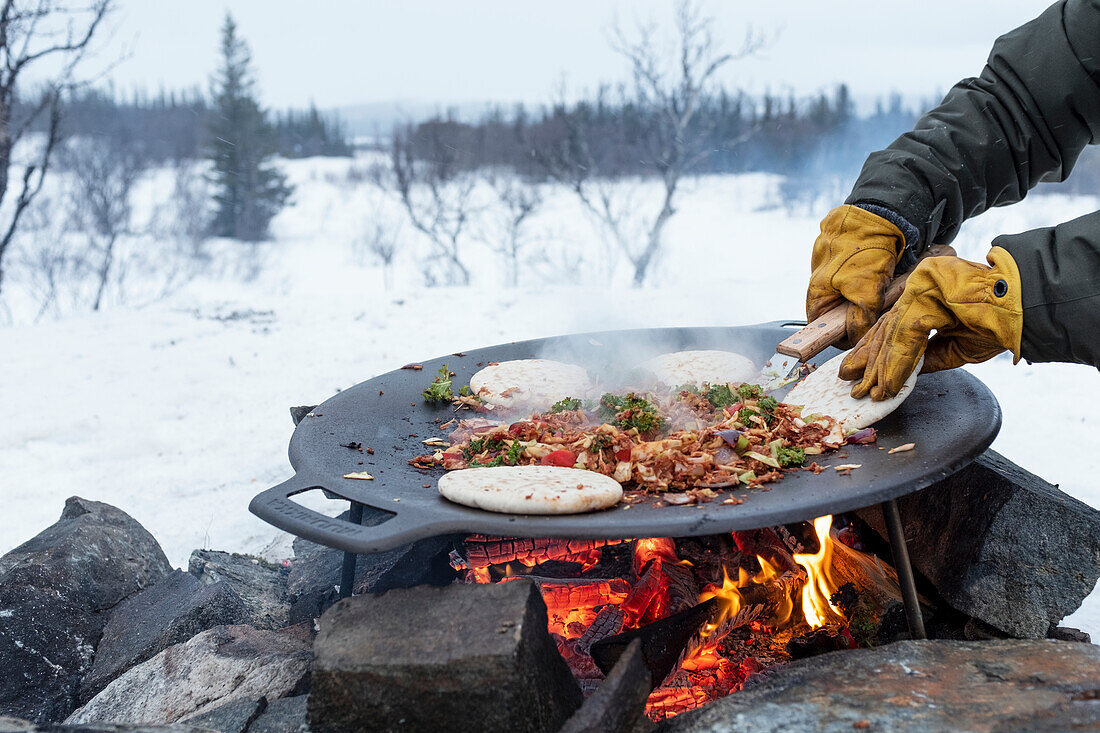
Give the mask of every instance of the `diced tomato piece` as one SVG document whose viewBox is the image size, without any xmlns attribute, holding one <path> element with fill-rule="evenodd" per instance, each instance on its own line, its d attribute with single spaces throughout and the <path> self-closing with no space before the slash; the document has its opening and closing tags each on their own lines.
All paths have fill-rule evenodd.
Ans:
<svg viewBox="0 0 1100 733">
<path fill-rule="evenodd" d="M 574 467 L 577 458 L 575 454 L 568 450 L 558 450 L 550 453 L 541 459 L 541 464 L 563 467 Z"/>
<path fill-rule="evenodd" d="M 625 448 L 620 450 L 615 453 L 615 456 L 618 461 L 629 461 L 631 458 L 631 448 Z"/>
<path fill-rule="evenodd" d="M 514 438 L 522 434 L 528 423 L 524 422 L 518 422 L 510 425 L 508 429 L 508 433 Z"/>
</svg>

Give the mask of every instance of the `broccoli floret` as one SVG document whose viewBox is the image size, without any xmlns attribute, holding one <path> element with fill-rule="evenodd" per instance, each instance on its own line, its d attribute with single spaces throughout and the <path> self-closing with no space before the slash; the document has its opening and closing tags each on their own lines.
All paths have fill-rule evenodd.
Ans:
<svg viewBox="0 0 1100 733">
<path fill-rule="evenodd" d="M 550 413 L 559 413 L 565 411 L 573 411 L 580 410 L 582 406 L 581 400 L 575 398 L 567 397 L 553 404 L 550 409 Z"/>
<path fill-rule="evenodd" d="M 762 393 L 762 389 L 758 385 L 748 384 L 746 383 L 739 386 L 736 391 L 738 395 L 741 399 L 752 399 L 760 397 Z"/>
<path fill-rule="evenodd" d="M 739 395 L 727 384 L 716 385 L 710 386 L 705 395 L 709 403 L 714 407 L 719 408 L 731 405 L 739 401 Z"/>
<path fill-rule="evenodd" d="M 782 467 L 795 466 L 801 466 L 804 462 L 806 457 L 803 449 L 794 447 L 779 447 L 777 451 L 777 455 L 776 459 Z"/>
<path fill-rule="evenodd" d="M 444 364 L 438 371 L 436 376 L 426 390 L 422 393 L 426 402 L 433 404 L 444 402 L 450 402 L 454 397 L 452 386 L 452 375 L 449 369 L 448 365 Z"/>
</svg>

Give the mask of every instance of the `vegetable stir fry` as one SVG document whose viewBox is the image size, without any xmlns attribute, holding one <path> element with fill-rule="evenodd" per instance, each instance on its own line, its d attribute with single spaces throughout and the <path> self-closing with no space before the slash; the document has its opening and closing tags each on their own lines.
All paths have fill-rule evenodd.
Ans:
<svg viewBox="0 0 1100 733">
<path fill-rule="evenodd" d="M 784 471 L 803 469 L 821 471 L 817 464 L 803 465 L 814 456 L 838 448 L 846 442 L 838 422 L 827 416 L 801 416 L 799 407 L 779 403 L 755 385 L 686 387 L 664 399 L 648 393 L 606 394 L 596 403 L 566 397 L 544 412 L 509 424 L 478 418 L 461 420 L 450 434 L 451 446 L 409 461 L 417 467 L 459 468 L 542 464 L 586 469 L 609 475 L 637 494 L 662 494 L 669 503 L 706 502 L 718 496 L 715 491 L 740 485 L 754 487 L 781 479 Z M 673 500 L 672 494 L 687 495 Z"/>
</svg>

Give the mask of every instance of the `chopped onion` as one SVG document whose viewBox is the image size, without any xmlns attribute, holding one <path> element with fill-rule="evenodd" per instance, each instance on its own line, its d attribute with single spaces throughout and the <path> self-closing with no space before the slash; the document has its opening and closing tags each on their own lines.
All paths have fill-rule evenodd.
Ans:
<svg viewBox="0 0 1100 733">
<path fill-rule="evenodd" d="M 741 432 L 735 429 L 726 429 L 728 430 L 717 431 L 716 435 L 720 437 L 729 444 L 730 447 L 736 447 L 737 442 L 741 435 Z"/>
<path fill-rule="evenodd" d="M 867 444 L 875 442 L 877 438 L 877 433 L 873 427 L 868 427 L 854 433 L 846 438 L 846 442 L 850 444 Z"/>
</svg>

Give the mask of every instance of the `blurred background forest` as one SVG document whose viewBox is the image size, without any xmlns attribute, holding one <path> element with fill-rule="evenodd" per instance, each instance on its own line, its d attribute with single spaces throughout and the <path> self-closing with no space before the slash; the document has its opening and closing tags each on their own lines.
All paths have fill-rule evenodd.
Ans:
<svg viewBox="0 0 1100 733">
<path fill-rule="evenodd" d="M 21 323 L 162 300 L 211 272 L 247 283 L 259 275 L 272 255 L 259 244 L 280 239 L 272 220 L 312 216 L 299 205 L 312 195 L 287 181 L 303 174 L 349 190 L 366 189 L 342 234 L 344 247 L 359 265 L 377 269 L 383 288 L 496 283 L 507 287 L 583 271 L 599 282 L 646 285 L 676 246 L 667 233 L 686 190 L 723 177 L 765 173 L 767 193 L 754 197 L 750 206 L 818 214 L 843 198 L 867 153 L 889 143 L 939 97 L 888 89 L 857 104 L 842 81 L 812 93 L 753 91 L 729 83 L 729 71 L 769 50 L 782 35 L 748 28 L 734 45 L 720 40 L 706 4 L 669 2 L 660 16 L 633 23 L 615 22 L 605 31 L 606 43 L 627 70 L 626 76 L 531 103 L 421 104 L 415 114 L 342 114 L 310 104 L 275 110 L 265 106 L 246 35 L 227 12 L 220 31 L 218 68 L 192 88 L 151 90 L 116 88 L 111 71 L 128 63 L 125 53 L 111 54 L 110 20 L 121 9 L 104 0 L 87 6 L 51 1 L 25 5 L 8 3 L 9 57 L 23 56 L 2 81 L 4 127 L 14 132 L 0 149 L 0 234 L 0 320 Z M 1087 154 L 1062 194 L 1093 192 L 1100 181 L 1100 158 Z M 564 233 L 547 211 L 563 205 L 574 207 L 588 228 Z M 34 51 L 16 46 L 20 33 Z"/>
</svg>

